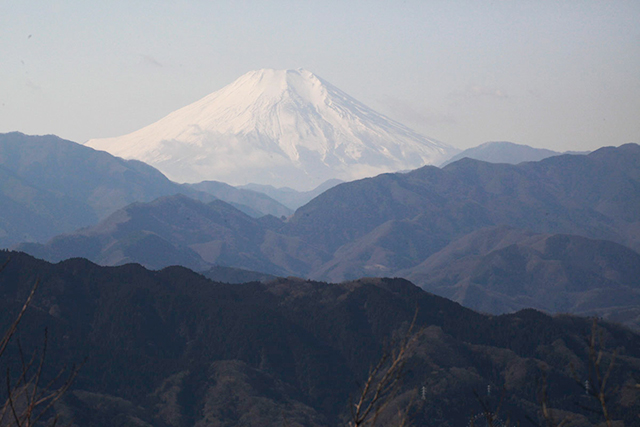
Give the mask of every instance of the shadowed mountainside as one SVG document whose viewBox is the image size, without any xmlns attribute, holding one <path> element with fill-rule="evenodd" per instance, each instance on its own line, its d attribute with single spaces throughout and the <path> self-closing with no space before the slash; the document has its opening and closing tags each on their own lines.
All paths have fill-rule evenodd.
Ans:
<svg viewBox="0 0 640 427">
<path fill-rule="evenodd" d="M 329 426 L 342 422 L 348 414 L 349 397 L 357 394 L 371 364 L 377 361 L 386 345 L 403 335 L 417 310 L 416 328 L 419 332 L 404 371 L 401 388 L 389 408 L 405 405 L 425 386 L 425 400 L 418 399 L 409 414 L 415 426 L 460 426 L 483 410 L 473 390 L 483 392 L 489 384 L 496 391 L 504 388 L 505 398 L 500 415 L 515 422 L 538 417 L 539 381 L 544 370 L 549 388 L 549 407 L 563 410 L 586 427 L 600 423 L 593 398 L 585 395 L 582 382 L 586 376 L 591 321 L 567 316 L 553 318 L 530 309 L 504 316 L 483 316 L 453 302 L 427 293 L 403 279 L 365 279 L 338 285 L 284 278 L 265 284 L 223 285 L 178 266 L 155 272 L 136 265 L 103 268 L 78 258 L 53 265 L 23 254 L 2 251 L 0 263 L 12 258 L 0 276 L 0 327 L 6 328 L 38 277 L 41 285 L 20 327 L 20 340 L 27 351 L 41 344 L 43 328 L 49 327 L 46 379 L 70 361 L 89 358 L 63 402 L 56 406 L 64 421 L 101 426 L 144 422 L 158 427 L 197 425 Z M 629 384 L 640 367 L 640 336 L 618 326 L 601 324 L 603 346 L 619 351 L 609 384 Z M 637 390 L 611 387 L 608 402 L 613 419 L 632 423 L 640 409 Z M 16 348 L 12 346 L 2 363 L 14 364 Z M 496 406 L 500 392 L 486 398 Z M 602 358 L 606 363 L 612 356 L 607 349 Z M 571 365 L 579 382 L 573 381 Z"/>
<path fill-rule="evenodd" d="M 170 181 L 155 169 L 141 162 L 124 160 L 51 135 L 43 136 L 29 136 L 15 132 L 0 135 L 0 196 L 3 207 L 0 217 L 0 246 L 6 246 L 20 241 L 31 240 L 42 241 L 62 232 L 68 232 L 94 223 L 99 219 L 137 200 L 150 201 L 160 196 L 177 192 L 178 186 Z"/>
<path fill-rule="evenodd" d="M 172 265 L 181 265 L 197 270 L 207 269 L 215 265 L 230 266 L 276 274 L 285 274 L 286 270 L 272 263 L 261 251 L 261 245 L 272 226 L 281 226 L 282 222 L 274 217 L 252 218 L 227 203 L 217 200 L 206 204 L 179 194 L 161 198 L 149 203 L 135 203 L 113 214 L 95 226 L 83 229 L 73 234 L 57 236 L 45 245 L 31 244 L 20 244 L 20 248 L 40 258 L 56 262 L 64 259 L 81 256 L 103 265 L 119 265 L 131 262 L 141 263 L 149 268 L 159 269 Z"/>
<path fill-rule="evenodd" d="M 207 270 L 200 272 L 202 275 L 214 281 L 218 282 L 234 284 L 253 282 L 261 282 L 265 283 L 276 279 L 279 277 L 259 272 L 231 267 L 215 266 Z"/>
<path fill-rule="evenodd" d="M 510 312 L 530 307 L 554 313 L 571 313 L 585 315 L 595 315 L 627 324 L 636 328 L 640 328 L 640 254 L 614 242 L 588 239 L 580 236 L 539 234 L 506 228 L 488 228 L 467 235 L 455 241 L 417 266 L 400 272 L 400 276 L 406 278 L 432 292 L 452 299 L 468 307 L 485 312 L 496 313 Z"/>
<path fill-rule="evenodd" d="M 78 255 L 108 266 L 136 261 L 152 269 L 178 264 L 201 270 L 217 265 L 259 271 L 278 276 L 292 275 L 337 282 L 368 276 L 406 276 L 436 292 L 473 307 L 495 313 L 531 306 L 553 312 L 564 311 L 597 314 L 638 326 L 637 281 L 616 279 L 638 269 L 638 255 L 620 245 L 638 249 L 640 224 L 640 146 L 631 143 L 618 148 L 605 148 L 588 155 L 565 155 L 515 166 L 464 159 L 443 169 L 427 167 L 405 174 L 389 174 L 336 186 L 298 210 L 287 222 L 268 215 L 257 220 L 220 201 L 208 205 L 182 196 L 167 197 L 148 204 L 134 204 L 118 212 L 96 226 L 54 238 L 45 245 L 20 245 L 20 249 L 53 262 Z M 490 256 L 492 249 L 482 252 L 473 244 L 490 247 L 495 227 L 509 228 L 512 246 Z M 485 267 L 511 259 L 515 264 L 478 273 L 466 256 L 464 249 L 476 256 L 475 261 Z M 560 254 L 530 244 L 537 239 L 546 243 L 568 242 Z M 457 264 L 459 271 L 446 272 L 434 259 Z M 470 246 L 445 255 L 449 244 Z M 624 256 L 628 264 L 616 262 L 616 256 Z M 590 264 L 601 265 L 601 271 L 592 271 Z"/>
<path fill-rule="evenodd" d="M 454 239 L 486 226 L 506 225 L 537 232 L 575 234 L 618 242 L 637 250 L 640 246 L 640 145 L 627 144 L 617 148 L 607 146 L 588 155 L 564 155 L 518 165 L 492 164 L 470 159 L 463 159 L 442 169 L 427 166 L 405 174 L 388 174 L 339 185 L 327 191 L 298 210 L 288 223 L 285 232 L 290 235 L 301 236 L 328 252 L 333 253 L 350 245 L 366 252 L 360 256 L 361 265 L 366 268 L 368 259 L 374 255 L 376 244 L 370 250 L 366 246 L 387 236 L 388 241 L 380 245 L 383 251 L 398 238 L 405 240 L 409 247 L 415 247 L 414 256 L 408 250 L 403 254 L 408 264 L 422 261 Z M 423 244 L 424 236 L 429 236 L 430 244 Z"/>
<path fill-rule="evenodd" d="M 240 209 L 254 216 L 263 216 L 262 207 L 269 213 L 272 207 L 276 213 L 287 214 L 288 210 L 283 206 L 261 194 L 254 194 L 257 205 L 243 205 L 242 201 L 252 203 L 251 198 L 241 198 L 250 192 L 231 188 L 215 197 L 204 192 L 171 182 L 157 170 L 139 161 L 125 160 L 52 135 L 40 136 L 30 136 L 15 132 L 0 135 L 0 239 L 0 247 L 7 247 L 19 242 L 32 241 L 45 241 L 60 233 L 67 233 L 92 224 L 127 205 L 137 201 L 147 202 L 163 196 L 181 193 L 205 201 L 226 197 Z"/>
</svg>

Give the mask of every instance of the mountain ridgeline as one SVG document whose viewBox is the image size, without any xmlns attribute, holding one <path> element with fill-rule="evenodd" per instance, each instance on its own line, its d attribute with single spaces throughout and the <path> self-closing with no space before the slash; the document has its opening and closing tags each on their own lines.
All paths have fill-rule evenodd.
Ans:
<svg viewBox="0 0 640 427">
<path fill-rule="evenodd" d="M 110 214 L 134 202 L 149 202 L 159 197 L 180 193 L 204 201 L 223 199 L 252 216 L 275 215 L 290 215 L 292 211 L 264 194 L 249 190 L 233 188 L 222 183 L 203 183 L 198 187 L 183 186 L 170 181 L 156 169 L 139 161 L 122 159 L 52 135 L 40 136 L 30 136 L 15 132 L 0 135 L 0 247 L 7 247 L 20 242 L 44 242 L 57 234 L 73 232 L 81 227 L 93 225 Z"/>
<path fill-rule="evenodd" d="M 624 246 L 609 241 L 588 239 L 580 236 L 563 234 L 541 234 L 503 227 L 481 229 L 456 240 L 417 266 L 399 272 L 399 276 L 404 277 L 430 291 L 457 301 L 468 307 L 485 312 L 494 313 L 512 312 L 525 308 L 533 308 L 558 313 L 570 313 L 602 317 L 638 328 L 640 324 L 640 254 Z"/>
<path fill-rule="evenodd" d="M 538 425 L 582 427 L 637 425 L 640 406 L 640 145 L 627 144 L 586 153 L 563 154 L 505 142 L 492 142 L 461 152 L 386 118 L 305 69 L 251 71 L 228 86 L 132 134 L 78 144 L 50 135 L 0 134 L 0 331 L 8 331 L 0 350 L 4 387 L 0 387 L 0 425 L 13 425 L 18 412 L 39 389 L 62 387 L 62 398 L 43 412 L 42 425 L 192 427 L 219 426 L 350 426 L 362 390 L 383 390 L 376 424 L 451 427 L 489 425 Z M 85 360 L 67 384 L 59 369 Z M 401 367 L 386 375 L 371 367 Z M 390 378 L 394 386 L 387 389 L 378 382 Z M 15 336 L 11 325 L 20 320 Z"/>
<path fill-rule="evenodd" d="M 364 243 L 380 237 L 398 227 L 410 228 L 427 233 L 433 247 L 442 248 L 445 242 L 486 226 L 506 225 L 538 232 L 578 234 L 593 238 L 612 240 L 638 250 L 640 246 L 640 236 L 637 224 L 640 218 L 640 145 L 627 144 L 617 148 L 607 146 L 588 155 L 565 155 L 517 165 L 492 164 L 470 159 L 463 159 L 442 169 L 427 166 L 405 174 L 384 174 L 377 177 L 340 185 L 329 190 L 298 210 L 288 224 L 289 233 L 304 236 L 323 249 L 332 252 L 346 244 Z"/>
<path fill-rule="evenodd" d="M 94 426 L 143 425 L 170 427 L 217 425 L 304 426 L 344 425 L 348 421 L 350 402 L 358 396 L 369 371 L 388 347 L 403 339 L 415 317 L 414 334 L 398 392 L 387 397 L 389 405 L 381 415 L 385 425 L 393 425 L 398 408 L 409 407 L 409 418 L 415 426 L 464 426 L 484 413 L 480 398 L 493 408 L 500 406 L 499 419 L 525 424 L 527 419 L 539 421 L 541 380 L 548 386 L 547 406 L 556 414 L 573 419 L 573 425 L 594 426 L 601 422 L 597 400 L 584 392 L 583 381 L 589 378 L 591 320 L 565 316 L 553 318 L 530 309 L 503 316 L 482 315 L 446 299 L 428 293 L 402 279 L 362 279 L 337 285 L 291 278 L 235 285 L 220 284 L 179 266 L 151 272 L 140 266 L 101 267 L 82 259 L 72 259 L 53 265 L 21 253 L 1 251 L 0 264 L 8 263 L 0 275 L 0 328 L 7 329 L 36 280 L 40 279 L 39 289 L 20 326 L 21 348 L 28 352 L 41 345 L 45 326 L 50 330 L 43 384 L 56 375 L 61 366 L 87 358 L 71 388 L 55 407 L 60 422 Z M 615 348 L 618 355 L 609 378 L 607 397 L 611 418 L 633 426 L 640 408 L 639 392 L 631 387 L 640 361 L 640 336 L 618 326 L 601 323 L 597 350 L 603 349 L 602 363 L 610 363 Z M 18 351 L 15 342 L 4 356 L 12 373 L 17 369 Z"/>
<path fill-rule="evenodd" d="M 494 163 L 516 164 L 531 161 L 539 161 L 549 157 L 563 154 L 552 150 L 535 148 L 524 145 L 503 141 L 492 141 L 462 151 L 439 165 L 441 168 L 464 158 L 469 158 Z"/>
<path fill-rule="evenodd" d="M 640 245 L 640 147 L 632 143 L 616 148 L 604 148 L 587 155 L 563 155 L 517 165 L 491 164 L 466 158 L 441 169 L 429 166 L 407 173 L 388 174 L 334 186 L 295 212 L 286 222 L 270 215 L 256 220 L 221 201 L 206 204 L 183 196 L 169 196 L 150 203 L 132 204 L 92 227 L 57 237 L 45 245 L 20 245 L 20 249 L 52 262 L 78 256 L 109 266 L 135 261 L 154 269 L 177 264 L 203 271 L 216 265 L 259 271 L 278 276 L 292 275 L 336 282 L 367 276 L 407 277 L 433 291 L 482 310 L 499 313 L 531 306 L 554 312 L 566 310 L 615 318 L 638 327 L 638 281 L 633 278 L 638 268 L 637 251 Z M 446 274 L 441 265 L 456 262 L 469 266 Z M 538 283 L 559 283 L 563 292 L 541 291 L 549 286 L 536 287 Z M 492 270 L 477 270 L 492 265 L 488 259 L 501 262 L 513 271 L 507 275 L 499 264 Z M 630 263 L 620 263 L 608 253 L 620 255 Z M 513 230 L 505 240 L 500 237 L 506 230 Z"/>
</svg>

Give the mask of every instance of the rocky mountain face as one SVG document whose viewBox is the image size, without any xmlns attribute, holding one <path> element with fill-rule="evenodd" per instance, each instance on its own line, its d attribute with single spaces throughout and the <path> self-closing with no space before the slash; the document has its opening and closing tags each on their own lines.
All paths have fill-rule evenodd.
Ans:
<svg viewBox="0 0 640 427">
<path fill-rule="evenodd" d="M 138 265 L 104 268 L 78 258 L 53 265 L 20 253 L 0 251 L 0 265 L 11 259 L 0 274 L 0 329 L 5 331 L 38 278 L 40 285 L 19 330 L 21 347 L 28 354 L 41 347 L 45 326 L 48 330 L 47 354 L 41 385 L 47 384 L 63 366 L 87 359 L 68 392 L 55 407 L 60 423 L 97 426 L 142 425 L 169 427 L 216 425 L 307 426 L 345 425 L 349 418 L 351 402 L 358 397 L 371 366 L 408 335 L 412 337 L 398 389 L 384 398 L 388 405 L 381 415 L 385 425 L 392 425 L 399 408 L 407 408 L 410 421 L 417 426 L 461 426 L 482 418 L 484 404 L 494 410 L 500 405 L 499 420 L 525 424 L 531 419 L 540 424 L 541 386 L 547 387 L 546 405 L 556 417 L 571 419 L 570 425 L 597 426 L 603 419 L 596 399 L 584 390 L 585 379 L 595 388 L 596 380 L 589 376 L 591 321 L 568 316 L 551 317 L 530 309 L 503 316 L 482 315 L 424 291 L 402 279 L 364 279 L 336 285 L 290 278 L 271 282 L 228 285 L 213 282 L 180 266 L 152 272 Z M 634 386 L 640 364 L 640 337 L 626 329 L 602 322 L 596 333 L 596 351 L 602 349 L 601 366 L 605 369 L 618 352 L 608 381 L 607 402 L 612 419 L 632 426 L 640 409 L 640 399 Z M 18 376 L 18 350 L 14 340 L 0 362 Z M 6 389 L 0 389 L 0 398 L 5 399 Z"/>
<path fill-rule="evenodd" d="M 310 190 L 330 179 L 352 180 L 381 173 L 412 169 L 428 164 L 436 164 L 458 152 L 454 148 L 424 136 L 372 110 L 321 78 L 304 69 L 290 70 L 263 69 L 247 73 L 226 87 L 170 114 L 157 122 L 128 135 L 112 138 L 89 140 L 86 145 L 124 158 L 141 160 L 157 168 L 174 181 L 191 183 L 209 180 L 221 181 L 234 185 L 253 183 L 305 190 Z"/>
</svg>

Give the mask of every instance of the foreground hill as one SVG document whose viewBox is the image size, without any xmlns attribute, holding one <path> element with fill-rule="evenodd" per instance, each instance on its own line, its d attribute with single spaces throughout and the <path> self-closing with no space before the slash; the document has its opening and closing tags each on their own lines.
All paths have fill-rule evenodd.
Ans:
<svg viewBox="0 0 640 427">
<path fill-rule="evenodd" d="M 171 182 L 157 170 L 139 161 L 125 160 L 52 135 L 42 136 L 30 136 L 15 132 L 0 135 L 0 240 L 0 247 L 8 247 L 15 243 L 27 241 L 45 241 L 58 234 L 68 232 L 93 224 L 127 205 L 137 201 L 150 201 L 162 196 L 180 193 L 203 200 L 225 199 L 247 213 L 259 216 L 269 213 L 284 215 L 290 214 L 290 210 L 266 196 L 259 193 L 231 188 L 220 189 L 204 184 L 201 189 L 188 188 Z"/>
<path fill-rule="evenodd" d="M 105 268 L 77 258 L 53 265 L 19 253 L 0 252 L 0 263 L 12 258 L 0 275 L 0 328 L 4 330 L 21 305 L 35 280 L 41 278 L 38 292 L 20 327 L 20 340 L 26 352 L 41 344 L 45 326 L 50 330 L 44 380 L 52 377 L 62 365 L 89 357 L 63 401 L 55 407 L 65 423 L 72 418 L 77 425 L 112 426 L 116 419 L 119 425 L 189 426 L 198 425 L 325 426 L 343 424 L 348 416 L 350 399 L 357 395 L 371 365 L 380 358 L 386 345 L 405 333 L 417 309 L 416 331 L 398 393 L 391 396 L 391 410 L 382 414 L 389 426 L 396 411 L 414 401 L 408 412 L 414 426 L 461 426 L 483 412 L 476 392 L 494 408 L 502 401 L 499 417 L 524 424 L 528 416 L 539 423 L 539 388 L 543 374 L 548 386 L 548 405 L 557 416 L 573 418 L 573 425 L 594 426 L 602 420 L 595 399 L 585 394 L 583 382 L 588 378 L 590 321 L 569 316 L 553 318 L 532 310 L 501 316 L 483 316 L 448 300 L 429 294 L 403 279 L 366 279 L 337 285 L 284 278 L 265 284 L 224 285 L 177 266 L 156 272 L 134 265 Z M 602 363 L 608 364 L 614 347 L 619 352 L 609 379 L 608 405 L 612 418 L 633 426 L 640 408 L 639 392 L 630 387 L 640 371 L 640 336 L 610 324 L 601 324 Z M 15 372 L 16 348 L 12 346 L 0 361 Z M 487 386 L 496 391 L 487 396 Z"/>
</svg>

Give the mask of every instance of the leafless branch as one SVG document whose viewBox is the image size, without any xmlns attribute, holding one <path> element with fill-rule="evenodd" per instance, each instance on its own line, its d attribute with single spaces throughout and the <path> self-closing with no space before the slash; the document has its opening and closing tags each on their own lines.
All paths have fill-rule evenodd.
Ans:
<svg viewBox="0 0 640 427">
<path fill-rule="evenodd" d="M 385 351 L 376 365 L 370 371 L 357 403 L 351 405 L 351 419 L 350 426 L 357 427 L 368 425 L 375 425 L 380 414 L 388 405 L 397 391 L 402 373 L 411 345 L 415 340 L 417 336 L 412 334 L 417 318 L 417 308 L 413 319 L 406 334 L 397 348 L 391 351 Z M 407 415 L 401 417 L 401 425 L 406 425 Z"/>
<path fill-rule="evenodd" d="M 13 385 L 10 367 L 6 371 L 6 383 L 7 399 L 0 409 L 0 425 L 15 427 L 34 427 L 70 387 L 84 362 L 79 366 L 73 365 L 69 371 L 65 368 L 61 369 L 56 376 L 43 387 L 42 383 L 48 342 L 48 333 L 45 329 L 42 351 L 38 357 L 38 350 L 33 352 L 32 356 L 27 360 L 19 339 L 17 343 L 20 365 L 20 374 Z M 16 332 L 21 321 L 32 301 L 40 282 L 38 278 L 32 288 L 20 311 L 0 342 L 0 357 L 4 354 L 8 344 Z M 55 416 L 50 422 L 51 427 L 57 425 L 59 417 Z M 56 386 L 65 375 L 66 377 L 61 386 Z M 8 261 L 0 267 L 0 272 L 6 267 Z M 38 362 L 34 373 L 33 368 Z"/>
<path fill-rule="evenodd" d="M 31 291 L 20 312 L 14 321 L 11 325 L 7 330 L 3 338 L 0 342 L 0 357 L 4 352 L 7 345 L 12 337 L 15 333 L 20 322 L 31 302 L 39 285 L 39 279 L 37 279 Z"/>
<path fill-rule="evenodd" d="M 32 376 L 30 373 L 37 355 L 36 351 L 29 361 L 26 360 L 20 346 L 21 360 L 21 372 L 16 383 L 12 385 L 10 369 L 7 369 L 6 383 L 8 398 L 0 413 L 0 422 L 5 421 L 5 416 L 9 410 L 12 420 L 9 425 L 17 427 L 32 427 L 45 416 L 49 410 L 66 392 L 74 380 L 81 367 L 73 365 L 71 369 L 62 368 L 55 377 L 44 386 L 40 386 L 42 379 L 45 364 L 48 336 L 45 330 L 45 335 L 43 349 L 39 357 L 37 368 Z M 60 387 L 55 386 L 67 373 L 66 378 Z M 56 415 L 50 425 L 56 425 L 58 420 Z"/>
</svg>

